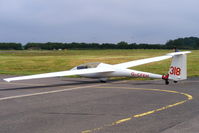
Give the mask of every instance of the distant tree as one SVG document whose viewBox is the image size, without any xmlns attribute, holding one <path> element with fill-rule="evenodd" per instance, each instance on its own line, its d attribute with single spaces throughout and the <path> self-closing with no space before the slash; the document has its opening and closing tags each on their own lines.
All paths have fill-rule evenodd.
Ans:
<svg viewBox="0 0 199 133">
<path fill-rule="evenodd" d="M 120 49 L 129 49 L 130 48 L 127 42 L 123 41 L 122 41 L 118 43 L 117 44 L 117 48 Z"/>
<path fill-rule="evenodd" d="M 22 44 L 20 43 L 0 43 L 0 49 L 3 50 L 21 50 L 22 48 Z"/>
<path fill-rule="evenodd" d="M 173 40 L 169 40 L 166 44 L 166 46 L 171 47 L 176 47 L 180 49 L 199 49 L 199 38 L 195 37 L 188 37 L 184 38 L 180 38 Z"/>
</svg>

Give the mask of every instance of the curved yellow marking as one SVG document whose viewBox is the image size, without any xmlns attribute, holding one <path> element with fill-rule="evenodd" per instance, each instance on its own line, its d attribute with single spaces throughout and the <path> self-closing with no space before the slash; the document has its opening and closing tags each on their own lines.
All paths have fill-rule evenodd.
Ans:
<svg viewBox="0 0 199 133">
<path fill-rule="evenodd" d="M 101 127 L 96 128 L 89 130 L 82 131 L 81 133 L 90 133 L 98 131 L 104 129 L 104 128 L 114 126 L 131 120 L 134 118 L 137 118 L 152 114 L 157 112 L 165 110 L 173 107 L 176 106 L 183 104 L 188 101 L 193 99 L 193 97 L 189 94 L 181 92 L 170 90 L 153 89 L 136 88 L 119 87 L 96 87 L 99 88 L 113 88 L 128 89 L 135 90 L 152 91 L 164 92 L 178 94 L 184 95 L 187 99 L 186 99 L 182 101 L 180 101 L 176 103 L 162 107 L 157 109 L 142 113 L 134 115 L 133 115 L 130 117 L 119 120 L 116 121 L 111 123 L 112 124 L 107 124 Z"/>
</svg>

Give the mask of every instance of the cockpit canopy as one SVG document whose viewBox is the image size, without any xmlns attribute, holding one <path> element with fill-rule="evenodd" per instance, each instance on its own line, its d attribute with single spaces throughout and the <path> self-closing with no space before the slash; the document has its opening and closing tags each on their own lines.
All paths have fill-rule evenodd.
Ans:
<svg viewBox="0 0 199 133">
<path fill-rule="evenodd" d="M 82 64 L 73 68 L 72 70 L 78 70 L 82 69 L 95 68 L 100 64 L 99 62 L 96 62 L 92 63 L 88 63 Z"/>
</svg>

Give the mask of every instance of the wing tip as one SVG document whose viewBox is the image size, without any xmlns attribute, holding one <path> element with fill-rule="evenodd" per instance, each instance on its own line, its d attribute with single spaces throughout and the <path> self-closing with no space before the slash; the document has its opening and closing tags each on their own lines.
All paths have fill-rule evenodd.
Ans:
<svg viewBox="0 0 199 133">
<path fill-rule="evenodd" d="M 165 54 L 169 56 L 181 55 L 185 54 L 192 53 L 191 51 L 183 51 L 181 52 L 176 52 Z"/>
<path fill-rule="evenodd" d="M 7 82 L 11 82 L 11 80 L 9 79 L 2 79 Z"/>
</svg>

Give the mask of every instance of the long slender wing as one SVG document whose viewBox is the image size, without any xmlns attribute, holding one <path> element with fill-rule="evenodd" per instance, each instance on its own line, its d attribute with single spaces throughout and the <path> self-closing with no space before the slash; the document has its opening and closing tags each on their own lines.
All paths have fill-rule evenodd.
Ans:
<svg viewBox="0 0 199 133">
<path fill-rule="evenodd" d="M 94 73 L 109 72 L 113 72 L 114 70 L 115 69 L 107 68 L 101 67 L 103 68 L 91 68 L 87 69 L 75 70 L 64 71 L 56 72 L 49 73 L 39 74 L 27 76 L 23 76 L 10 78 L 3 79 L 8 82 L 12 81 L 23 80 L 33 79 L 46 78 L 55 77 L 66 76 L 77 75 L 90 74 Z"/>
<path fill-rule="evenodd" d="M 136 66 L 145 64 L 153 62 L 155 62 L 171 58 L 176 55 L 187 54 L 185 53 L 190 53 L 190 51 L 187 51 L 183 52 L 179 52 L 169 53 L 163 56 L 156 57 L 144 59 L 132 61 L 119 64 L 114 65 L 115 67 L 122 68 L 127 68 Z"/>
<path fill-rule="evenodd" d="M 144 59 L 132 61 L 124 63 L 113 65 L 120 68 L 127 68 L 136 66 L 145 64 L 149 63 L 163 60 L 171 58 L 173 56 L 159 56 L 161 57 L 156 57 Z"/>
</svg>

